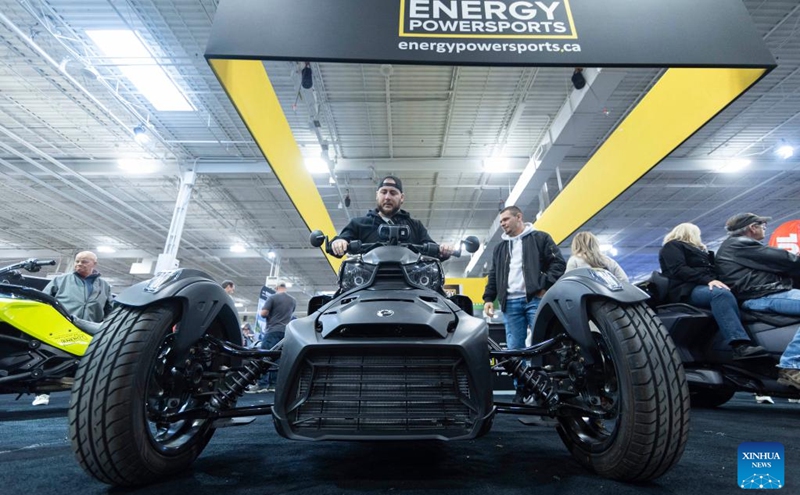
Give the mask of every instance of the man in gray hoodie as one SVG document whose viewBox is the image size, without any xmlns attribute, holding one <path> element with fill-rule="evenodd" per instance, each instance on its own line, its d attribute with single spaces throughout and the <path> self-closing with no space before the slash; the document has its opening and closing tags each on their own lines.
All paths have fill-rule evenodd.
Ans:
<svg viewBox="0 0 800 495">
<path fill-rule="evenodd" d="M 100 329 L 100 323 L 111 310 L 111 286 L 104 280 L 100 278 L 101 274 L 96 270 L 97 262 L 97 257 L 93 252 L 83 251 L 76 255 L 73 272 L 57 276 L 47 284 L 43 292 L 54 297 L 67 311 L 73 318 L 73 323 L 81 329 L 93 335 Z M 33 401 L 33 405 L 49 405 L 49 394 L 39 394 Z"/>
<path fill-rule="evenodd" d="M 554 284 L 565 271 L 566 263 L 560 251 L 550 235 L 541 231 L 534 230 L 532 224 L 524 222 L 521 210 L 515 206 L 508 206 L 500 212 L 500 225 L 504 232 L 502 236 L 503 241 L 494 248 L 492 259 L 492 265 L 483 297 L 485 303 L 484 310 L 489 317 L 494 316 L 494 299 L 498 300 L 503 311 L 506 331 L 506 345 L 508 349 L 516 349 L 525 347 L 528 325 L 532 326 L 540 302 L 546 290 Z M 516 404 L 524 401 L 523 392 L 518 388 L 514 400 Z"/>
<path fill-rule="evenodd" d="M 57 299 L 73 317 L 75 325 L 92 334 L 99 329 L 99 325 L 91 325 L 100 322 L 111 312 L 111 286 L 104 280 L 100 278 L 101 274 L 96 270 L 97 262 L 97 257 L 93 252 L 83 251 L 76 255 L 74 268 L 73 272 L 60 275 L 51 280 L 43 291 Z"/>
</svg>

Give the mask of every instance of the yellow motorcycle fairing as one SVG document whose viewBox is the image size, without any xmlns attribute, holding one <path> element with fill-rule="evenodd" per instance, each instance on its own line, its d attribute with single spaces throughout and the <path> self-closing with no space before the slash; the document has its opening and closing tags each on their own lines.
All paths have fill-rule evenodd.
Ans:
<svg viewBox="0 0 800 495">
<path fill-rule="evenodd" d="M 43 343 L 77 356 L 82 356 L 91 340 L 92 336 L 84 332 L 74 325 L 50 305 L 37 301 L 19 298 L 0 297 L 0 320 L 5 322 Z"/>
</svg>

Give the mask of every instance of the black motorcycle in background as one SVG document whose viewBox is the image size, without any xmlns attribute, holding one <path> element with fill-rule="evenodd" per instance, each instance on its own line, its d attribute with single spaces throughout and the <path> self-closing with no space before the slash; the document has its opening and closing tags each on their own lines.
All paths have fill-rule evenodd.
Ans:
<svg viewBox="0 0 800 495">
<path fill-rule="evenodd" d="M 638 482 L 659 478 L 680 460 L 689 433 L 688 389 L 679 356 L 666 330 L 646 304 L 647 294 L 629 284 L 621 283 L 605 270 L 581 269 L 570 272 L 549 289 L 539 307 L 533 331 L 535 345 L 525 349 L 505 350 L 489 338 L 486 321 L 472 316 L 472 301 L 461 295 L 447 297 L 443 289 L 444 276 L 436 244 L 410 245 L 404 226 L 384 226 L 381 242 L 367 245 L 352 241 L 338 275 L 339 290 L 332 296 L 318 295 L 309 302 L 308 316 L 289 322 L 284 340 L 271 350 L 243 348 L 233 302 L 219 285 L 200 272 L 184 269 L 162 273 L 119 294 L 116 309 L 104 323 L 104 331 L 92 342 L 78 370 L 70 402 L 69 419 L 73 451 L 83 469 L 98 480 L 115 485 L 141 485 L 184 470 L 198 457 L 218 427 L 249 424 L 255 415 L 271 415 L 278 434 L 294 440 L 423 441 L 470 440 L 489 433 L 496 413 L 544 415 L 558 419 L 557 432 L 576 460 L 603 477 Z M 237 399 L 266 372 L 278 369 L 274 404 L 237 407 Z M 494 401 L 492 374 L 503 372 L 515 377 L 529 398 L 523 405 Z M 331 247 L 319 231 L 311 233 L 311 245 Z M 475 237 L 464 240 L 465 249 L 473 253 L 480 245 Z"/>
<path fill-rule="evenodd" d="M 778 370 L 776 366 L 781 355 L 800 327 L 800 318 L 740 309 L 743 326 L 754 342 L 763 347 L 770 353 L 770 357 L 734 360 L 731 347 L 727 345 L 710 310 L 683 303 L 665 304 L 669 280 L 659 272 L 654 272 L 649 280 L 640 286 L 651 295 L 650 303 L 669 332 L 679 351 L 689 384 L 692 407 L 717 407 L 729 401 L 737 391 L 748 392 L 776 397 L 800 399 L 800 390 L 777 383 Z"/>
</svg>

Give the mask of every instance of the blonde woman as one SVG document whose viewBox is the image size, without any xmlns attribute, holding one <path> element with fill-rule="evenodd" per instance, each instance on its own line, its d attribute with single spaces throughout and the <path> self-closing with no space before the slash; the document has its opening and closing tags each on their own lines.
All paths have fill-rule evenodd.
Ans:
<svg viewBox="0 0 800 495">
<path fill-rule="evenodd" d="M 573 240 L 571 246 L 572 254 L 567 263 L 566 271 L 584 267 L 601 268 L 607 270 L 620 280 L 628 282 L 629 280 L 626 274 L 616 261 L 601 253 L 598 239 L 591 232 L 585 231 L 577 233 Z"/>
<path fill-rule="evenodd" d="M 689 223 L 681 223 L 665 236 L 662 248 L 659 253 L 659 261 L 663 275 L 669 278 L 668 302 L 677 303 L 686 303 L 710 309 L 726 341 L 733 349 L 734 359 L 744 359 L 768 355 L 764 348 L 754 344 L 742 326 L 737 301 L 727 285 L 717 279 L 711 256 L 701 239 L 701 231 L 696 225 Z"/>
</svg>

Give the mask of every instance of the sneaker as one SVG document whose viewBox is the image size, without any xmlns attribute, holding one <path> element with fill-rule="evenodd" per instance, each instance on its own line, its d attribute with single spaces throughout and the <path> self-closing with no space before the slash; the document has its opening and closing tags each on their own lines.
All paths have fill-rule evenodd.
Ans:
<svg viewBox="0 0 800 495">
<path fill-rule="evenodd" d="M 796 399 L 791 398 L 787 399 L 789 403 L 800 403 L 800 399 Z"/>
<path fill-rule="evenodd" d="M 49 403 L 49 394 L 41 394 L 36 396 L 32 403 L 33 406 L 44 405 L 48 405 Z"/>
<path fill-rule="evenodd" d="M 800 389 L 800 369 L 791 369 L 783 368 L 785 369 L 780 369 L 777 382 L 780 384 Z"/>
<path fill-rule="evenodd" d="M 733 359 L 735 360 L 768 357 L 769 353 L 762 346 L 746 344 L 740 344 L 734 348 L 733 353 Z"/>
<path fill-rule="evenodd" d="M 757 403 L 762 404 L 774 404 L 774 400 L 770 396 L 754 394 L 755 400 Z"/>
</svg>

